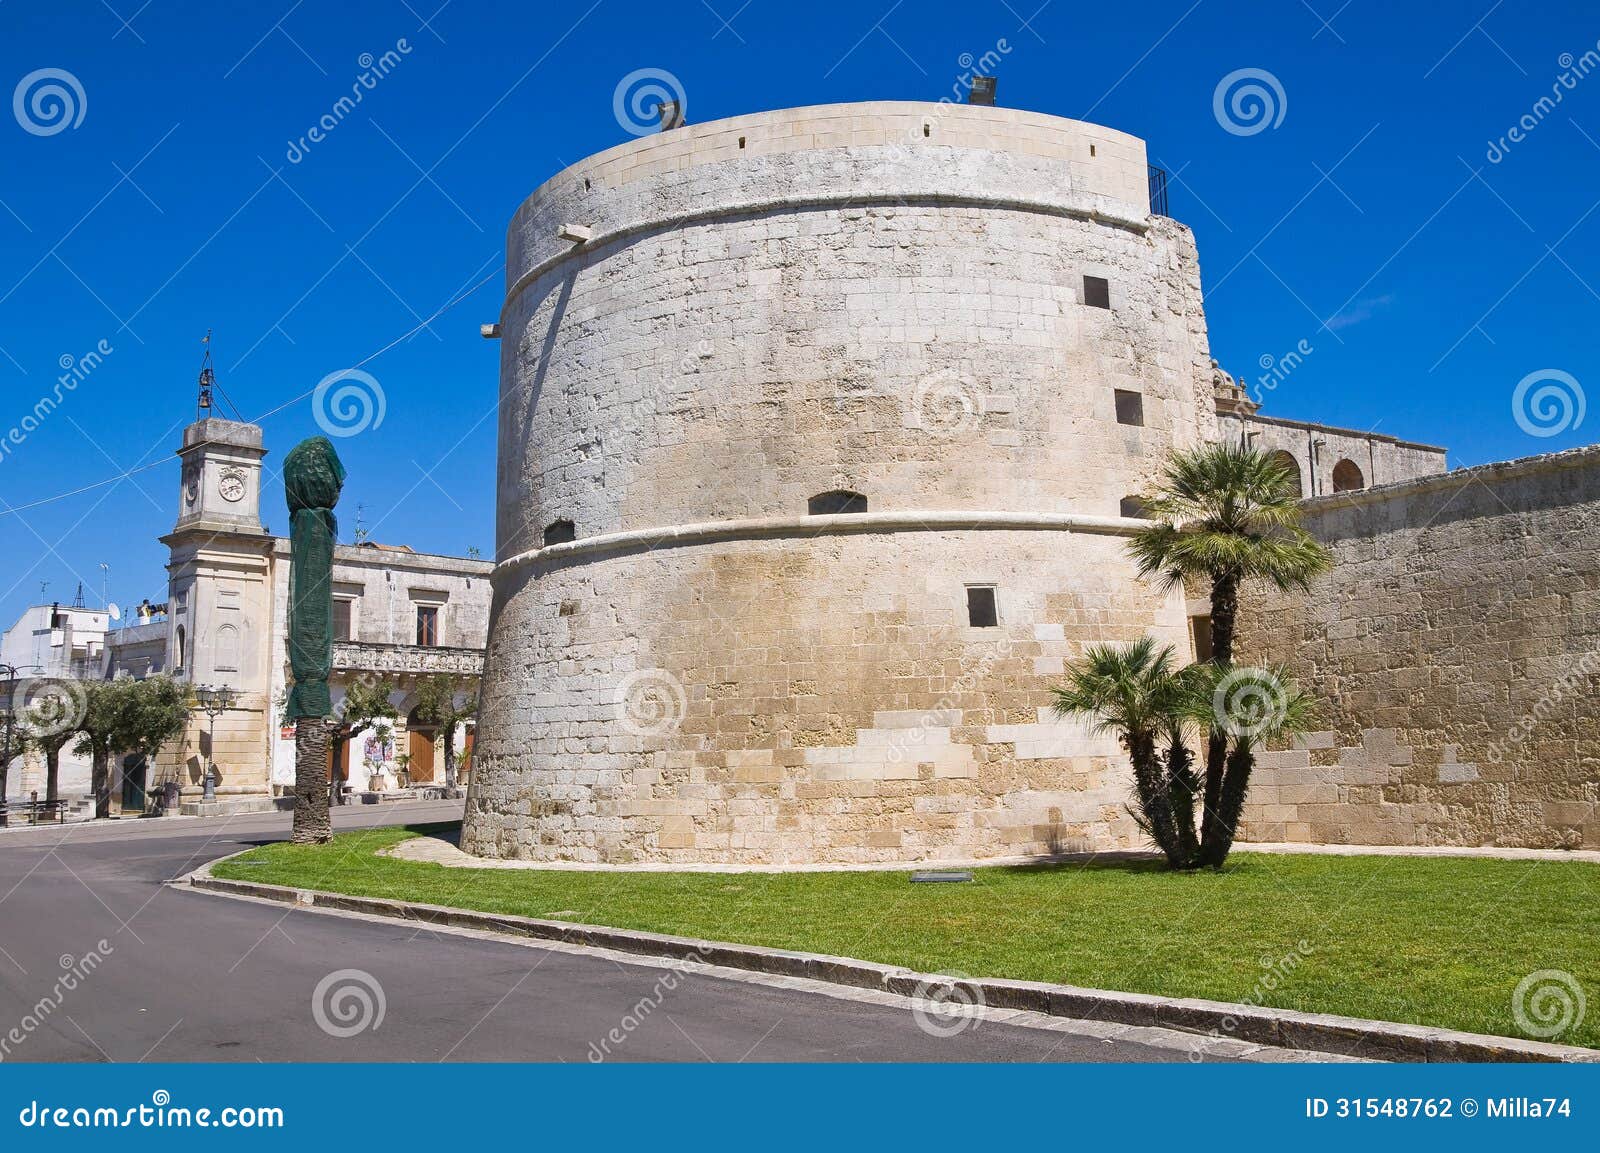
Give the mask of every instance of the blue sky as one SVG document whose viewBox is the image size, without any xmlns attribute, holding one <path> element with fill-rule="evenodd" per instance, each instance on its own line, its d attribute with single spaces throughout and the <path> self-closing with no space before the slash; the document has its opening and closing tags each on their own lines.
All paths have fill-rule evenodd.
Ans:
<svg viewBox="0 0 1600 1153">
<path fill-rule="evenodd" d="M 176 442 L 192 408 L 203 333 L 214 328 L 218 380 L 245 417 L 263 415 L 272 462 L 317 428 L 305 395 L 325 376 L 394 345 L 365 365 L 385 394 L 384 423 L 338 445 L 352 474 L 340 510 L 346 537 L 360 514 L 376 538 L 432 551 L 492 553 L 497 347 L 476 333 L 498 310 L 504 227 L 520 199 L 564 165 L 629 138 L 612 113 L 617 82 L 637 68 L 665 68 L 681 82 L 690 121 L 802 104 L 945 96 L 971 57 L 1003 44 L 1000 103 L 1103 123 L 1147 138 L 1152 160 L 1174 173 L 1170 207 L 1199 237 L 1213 352 L 1235 375 L 1259 378 L 1263 361 L 1305 344 L 1313 351 L 1268 397 L 1267 411 L 1449 445 L 1458 466 L 1587 444 L 1600 414 L 1551 436 L 1534 436 L 1513 419 L 1511 395 L 1529 373 L 1559 369 L 1583 388 L 1600 382 L 1600 69 L 1578 76 L 1600 37 L 1600 12 L 1577 0 L 1520 7 L 1488 0 L 1453 2 L 1147 0 L 1135 6 L 1013 0 L 781 4 L 776 0 L 581 0 L 563 5 L 387 0 L 221 5 L 184 0 L 7 0 L 0 8 L 0 77 L 7 92 L 41 68 L 70 72 L 83 96 L 69 126 L 0 115 L 0 439 L 56 387 L 64 359 L 112 349 L 44 421 L 0 456 L 0 622 L 38 598 L 69 600 L 80 578 L 95 602 L 105 562 L 113 601 L 164 596 L 162 534 L 177 515 Z M 1220 80 L 1241 68 L 1269 72 L 1282 94 L 1274 124 L 1249 134 L 1226 130 L 1213 105 Z M 338 126 L 291 160 L 294 143 L 401 40 L 407 48 Z M 264 494 L 269 526 L 284 530 L 281 487 Z M 485 284 L 407 340 L 418 323 L 479 281 Z M 138 468 L 136 475 L 55 501 L 47 499 Z M 1521 139 L 1489 152 L 1525 116 Z M 1535 109 L 1557 87 L 1561 103 Z"/>
</svg>

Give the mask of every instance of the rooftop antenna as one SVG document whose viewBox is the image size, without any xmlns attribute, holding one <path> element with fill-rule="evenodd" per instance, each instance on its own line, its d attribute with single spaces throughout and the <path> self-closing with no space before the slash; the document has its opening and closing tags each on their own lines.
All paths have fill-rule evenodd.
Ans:
<svg viewBox="0 0 1600 1153">
<path fill-rule="evenodd" d="M 39 580 L 40 594 L 40 600 L 43 604 L 47 588 L 50 582 L 47 580 Z"/>
<path fill-rule="evenodd" d="M 76 593 L 71 607 L 79 609 L 85 608 L 83 585 L 81 579 L 77 583 Z"/>
<path fill-rule="evenodd" d="M 354 530 L 354 543 L 358 545 L 367 541 L 369 533 L 364 523 L 364 503 L 358 503 L 356 513 L 356 522 Z"/>
</svg>

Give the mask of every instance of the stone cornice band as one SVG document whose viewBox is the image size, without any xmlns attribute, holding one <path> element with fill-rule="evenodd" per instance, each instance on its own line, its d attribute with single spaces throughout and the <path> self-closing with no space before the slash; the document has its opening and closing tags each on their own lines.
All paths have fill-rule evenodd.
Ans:
<svg viewBox="0 0 1600 1153">
<path fill-rule="evenodd" d="M 541 560 L 564 560 L 621 551 L 648 550 L 729 540 L 955 530 L 1022 530 L 1129 536 L 1149 522 L 1135 519 L 1067 514 L 939 510 L 802 516 L 724 520 L 606 533 L 520 552 L 496 564 L 491 580 Z"/>
</svg>

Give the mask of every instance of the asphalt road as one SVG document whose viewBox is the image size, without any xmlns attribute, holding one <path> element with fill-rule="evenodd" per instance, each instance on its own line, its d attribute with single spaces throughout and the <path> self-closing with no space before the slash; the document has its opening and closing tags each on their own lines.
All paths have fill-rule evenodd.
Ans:
<svg viewBox="0 0 1600 1153">
<path fill-rule="evenodd" d="M 161 882 L 244 847 L 287 837 L 288 816 L 274 814 L 221 820 L 123 822 L 0 832 L 0 1058 L 13 1061 L 587 1061 L 601 1044 L 611 1059 L 637 1061 L 1182 1061 L 1184 1051 L 981 1021 L 951 1037 L 924 1031 L 909 1010 L 699 974 L 674 974 L 664 989 L 662 969 L 596 955 L 554 951 L 276 907 L 165 887 Z M 318 983 L 342 968 L 368 973 L 382 989 L 382 1021 L 352 1036 L 339 1037 L 320 1027 L 312 1008 Z M 341 828 L 459 816 L 459 803 L 417 804 L 397 810 L 347 809 L 336 814 Z M 104 940 L 109 947 L 72 990 L 61 990 L 58 981 Z M 338 1031 L 340 1008 L 361 1018 L 358 990 L 321 1015 Z"/>
</svg>

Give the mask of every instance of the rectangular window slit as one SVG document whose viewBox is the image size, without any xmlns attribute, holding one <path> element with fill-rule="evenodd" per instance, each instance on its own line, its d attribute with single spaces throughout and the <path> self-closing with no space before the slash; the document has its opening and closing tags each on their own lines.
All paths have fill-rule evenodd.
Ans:
<svg viewBox="0 0 1600 1153">
<path fill-rule="evenodd" d="M 1120 389 L 1114 390 L 1117 423 L 1132 426 L 1143 426 L 1144 420 L 1142 405 L 1142 394 L 1136 391 Z"/>
<path fill-rule="evenodd" d="M 1085 305 L 1105 309 L 1110 309 L 1109 283 L 1107 278 L 1085 275 L 1083 279 L 1083 296 Z"/>
<path fill-rule="evenodd" d="M 996 591 L 995 586 L 968 586 L 966 590 L 969 627 L 985 628 L 998 626 Z"/>
</svg>

